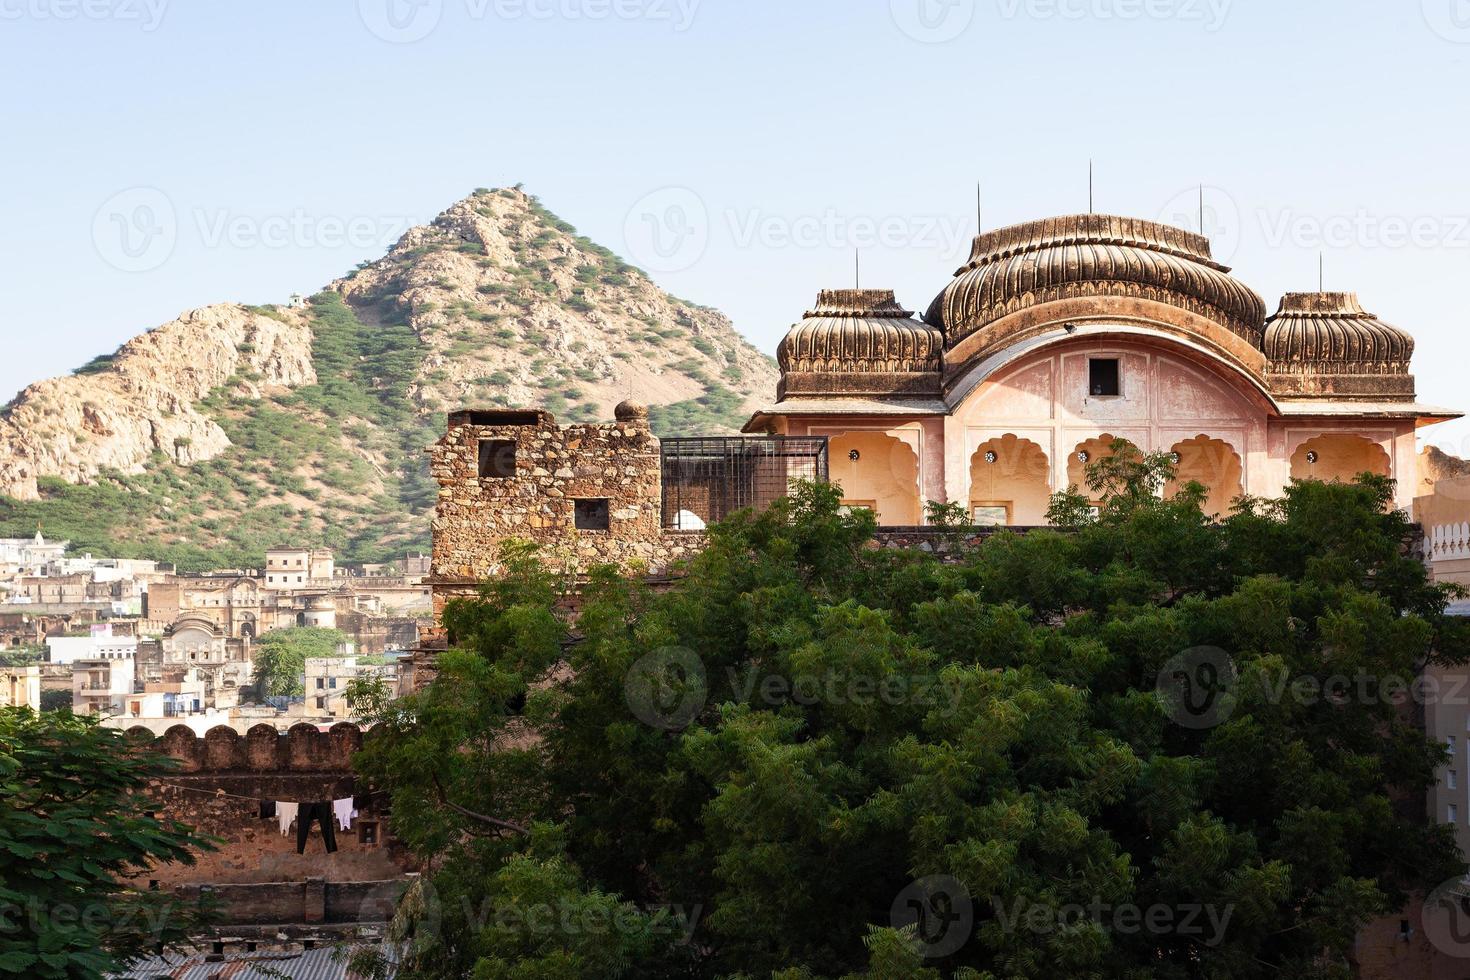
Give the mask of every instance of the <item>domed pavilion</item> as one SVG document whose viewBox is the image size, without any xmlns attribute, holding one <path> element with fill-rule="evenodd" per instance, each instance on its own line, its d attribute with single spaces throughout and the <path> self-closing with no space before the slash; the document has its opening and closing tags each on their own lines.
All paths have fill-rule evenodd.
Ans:
<svg viewBox="0 0 1470 980">
<path fill-rule="evenodd" d="M 1209 509 L 1223 514 L 1238 495 L 1278 496 L 1291 478 L 1345 479 L 1370 471 L 1397 479 L 1400 505 L 1410 508 L 1417 485 L 1415 430 L 1459 414 L 1418 403 L 1410 367 L 1413 337 L 1370 313 L 1349 293 L 1288 293 L 1270 318 L 1261 297 L 1212 258 L 1209 240 L 1188 231 L 1138 219 L 1090 214 L 1040 220 L 977 236 L 969 260 L 917 318 L 885 290 L 830 290 L 791 328 L 777 352 L 782 375 L 776 402 L 751 418 L 746 432 L 829 437 L 830 474 L 849 506 L 869 508 L 886 527 L 920 524 L 926 501 L 961 501 L 978 524 L 1043 525 L 1050 495 L 1069 486 L 1086 487 L 1085 466 L 1122 440 L 1142 450 L 1174 453 L 1180 482 L 1195 480 L 1209 488 Z"/>
</svg>

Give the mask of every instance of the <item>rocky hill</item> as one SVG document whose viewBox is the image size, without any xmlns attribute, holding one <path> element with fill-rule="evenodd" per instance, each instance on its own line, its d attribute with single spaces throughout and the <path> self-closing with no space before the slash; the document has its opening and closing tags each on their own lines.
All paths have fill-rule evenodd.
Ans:
<svg viewBox="0 0 1470 980">
<path fill-rule="evenodd" d="M 608 250 L 587 240 L 519 189 L 482 190 L 405 235 L 384 258 L 364 265 L 304 303 L 258 307 L 224 304 L 192 310 L 64 377 L 31 385 L 0 413 L 0 537 L 44 531 L 99 554 L 162 558 L 189 569 L 258 565 L 265 547 L 284 542 L 331 546 L 348 561 L 381 561 L 427 546 L 427 513 L 434 499 L 422 451 L 442 430 L 444 411 L 463 406 L 545 406 L 565 421 L 608 419 L 615 404 L 630 394 L 651 405 L 655 430 L 668 435 L 729 432 L 775 391 L 776 365 L 745 342 L 721 313 L 670 297 Z"/>
</svg>

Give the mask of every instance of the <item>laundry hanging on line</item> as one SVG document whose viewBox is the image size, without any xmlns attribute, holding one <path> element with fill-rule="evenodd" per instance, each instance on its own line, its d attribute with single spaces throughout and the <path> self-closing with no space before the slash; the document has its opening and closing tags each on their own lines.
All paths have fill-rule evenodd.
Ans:
<svg viewBox="0 0 1470 980">
<path fill-rule="evenodd" d="M 339 830 L 347 831 L 351 829 L 352 822 L 358 815 L 353 797 L 349 797 L 332 801 L 332 812 L 337 821 Z"/>
<path fill-rule="evenodd" d="M 297 853 L 303 855 L 312 824 L 316 821 L 320 823 L 327 853 L 335 853 L 337 848 L 333 823 L 332 804 L 326 801 L 319 801 L 302 805 L 297 833 Z"/>
</svg>

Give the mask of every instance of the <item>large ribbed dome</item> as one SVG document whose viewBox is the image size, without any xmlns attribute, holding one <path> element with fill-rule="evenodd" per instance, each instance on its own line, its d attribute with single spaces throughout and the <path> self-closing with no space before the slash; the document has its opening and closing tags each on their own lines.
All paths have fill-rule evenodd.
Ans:
<svg viewBox="0 0 1470 980">
<path fill-rule="evenodd" d="M 783 377 L 781 394 L 813 395 L 931 393 L 938 391 L 938 377 L 942 366 L 943 338 L 939 332 L 920 321 L 899 305 L 892 290 L 841 289 L 821 291 L 814 308 L 792 327 L 777 350 Z"/>
<path fill-rule="evenodd" d="M 1408 375 L 1415 344 L 1411 335 L 1365 311 L 1355 294 L 1342 292 L 1290 293 L 1284 297 L 1277 313 L 1267 321 L 1263 349 L 1268 359 L 1273 388 L 1291 393 L 1371 396 L 1413 394 L 1413 380 Z"/>
<path fill-rule="evenodd" d="M 924 319 L 944 331 L 947 348 L 1011 313 L 1053 301 L 1102 296 L 1147 299 L 1182 308 L 1219 324 L 1258 347 L 1266 308 L 1261 297 L 1228 274 L 1230 270 L 1212 259 L 1208 240 L 1200 235 L 1154 222 L 1107 215 L 1076 215 L 1026 223 L 977 236 L 969 262 L 931 305 Z"/>
</svg>

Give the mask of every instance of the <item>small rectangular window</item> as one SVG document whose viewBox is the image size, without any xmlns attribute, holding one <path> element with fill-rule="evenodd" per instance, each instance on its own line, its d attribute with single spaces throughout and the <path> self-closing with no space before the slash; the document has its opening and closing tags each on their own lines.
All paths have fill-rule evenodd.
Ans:
<svg viewBox="0 0 1470 980">
<path fill-rule="evenodd" d="M 1458 824 L 1458 807 L 1454 804 L 1449 804 L 1447 808 L 1447 822 L 1453 824 Z"/>
<path fill-rule="evenodd" d="M 605 498 L 574 500 L 574 519 L 576 529 L 590 531 L 607 531 L 610 527 L 610 517 L 609 500 Z"/>
<path fill-rule="evenodd" d="M 377 845 L 378 825 L 376 821 L 362 820 L 358 824 L 359 842 L 365 845 Z"/>
<path fill-rule="evenodd" d="M 480 479 L 503 479 L 515 477 L 516 468 L 516 443 L 512 440 L 488 439 L 479 441 L 478 472 Z"/>
<path fill-rule="evenodd" d="M 1115 358 L 1094 358 L 1089 360 L 1089 395 L 1101 397 L 1117 396 L 1121 394 L 1119 360 Z"/>
<path fill-rule="evenodd" d="M 1452 789 L 1457 789 L 1457 771 L 1448 769 L 1446 779 L 1447 788 Z"/>
<path fill-rule="evenodd" d="M 1456 754 L 1457 750 L 1457 737 L 1452 734 L 1447 736 L 1446 737 L 1447 747 L 1449 752 L 1452 756 Z"/>
<path fill-rule="evenodd" d="M 326 699 L 323 697 L 317 697 L 316 700 L 316 707 L 319 709 L 324 709 L 326 706 Z"/>
</svg>

